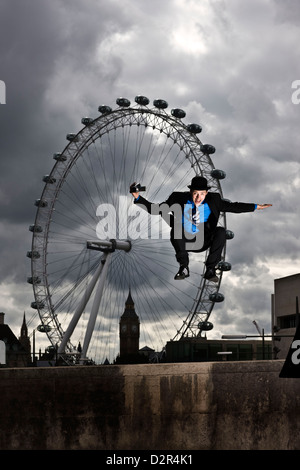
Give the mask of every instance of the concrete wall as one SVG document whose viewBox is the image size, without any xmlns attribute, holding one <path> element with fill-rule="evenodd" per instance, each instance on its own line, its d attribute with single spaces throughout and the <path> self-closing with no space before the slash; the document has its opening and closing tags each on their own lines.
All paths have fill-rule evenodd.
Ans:
<svg viewBox="0 0 300 470">
<path fill-rule="evenodd" d="M 0 369 L 0 450 L 25 449 L 153 450 L 300 449 L 300 379 L 283 379 L 278 377 L 284 361 L 198 363 L 54 368 Z"/>
</svg>

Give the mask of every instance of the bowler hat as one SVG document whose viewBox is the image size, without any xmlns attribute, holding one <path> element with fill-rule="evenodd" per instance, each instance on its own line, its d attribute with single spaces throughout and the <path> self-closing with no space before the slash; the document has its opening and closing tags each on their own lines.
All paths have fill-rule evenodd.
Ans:
<svg viewBox="0 0 300 470">
<path fill-rule="evenodd" d="M 206 178 L 199 176 L 197 176 L 193 178 L 191 182 L 191 185 L 187 186 L 189 187 L 191 191 L 194 190 L 207 190 L 211 188 L 208 185 L 207 187 L 207 182 Z"/>
</svg>

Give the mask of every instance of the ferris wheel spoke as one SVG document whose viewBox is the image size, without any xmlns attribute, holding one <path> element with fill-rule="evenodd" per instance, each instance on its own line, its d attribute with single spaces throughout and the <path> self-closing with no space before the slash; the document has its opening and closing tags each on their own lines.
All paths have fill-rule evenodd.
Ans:
<svg viewBox="0 0 300 470">
<path fill-rule="evenodd" d="M 172 296 L 172 300 L 175 301 L 176 299 L 176 307 L 181 306 L 179 308 L 185 311 L 188 307 L 184 303 L 182 297 L 186 295 L 189 301 L 190 298 L 183 289 L 178 292 L 181 296 L 177 295 L 177 290 L 174 294 L 174 285 L 167 281 L 166 280 L 164 275 L 166 274 L 165 269 L 162 274 L 156 268 L 156 270 L 149 268 L 150 262 L 149 264 L 150 259 L 146 257 L 145 258 L 139 257 L 139 263 L 143 263 L 145 270 L 147 269 L 154 277 L 155 274 L 156 279 L 159 281 L 161 286 L 165 286 L 164 287 L 165 296 L 169 295 Z M 160 299 L 164 304 L 166 297 L 165 297 Z M 156 292 L 155 288 L 152 289 Z M 146 280 L 146 278 L 143 279 Z"/>
<path fill-rule="evenodd" d="M 152 293 L 152 296 L 144 296 L 147 298 L 155 298 L 159 300 L 160 305 L 168 305 L 171 309 L 171 304 L 168 304 L 165 297 L 165 293 L 163 297 L 159 292 L 161 289 L 161 284 L 163 280 L 158 274 L 157 271 L 153 271 L 152 269 L 149 269 L 149 265 L 141 264 L 141 259 L 138 255 L 135 265 L 138 266 L 137 275 L 140 281 L 138 285 L 141 290 L 145 290 L 149 289 Z M 152 279 L 156 279 L 155 280 L 156 285 L 154 287 Z M 153 276 L 151 277 L 149 276 L 149 272 Z M 146 270 L 142 268 L 146 266 Z M 159 283 L 156 282 L 159 279 Z"/>
<path fill-rule="evenodd" d="M 138 176 L 141 171 L 141 180 L 145 180 L 144 179 L 149 172 L 149 168 L 151 161 L 151 157 L 155 154 L 157 147 L 158 142 L 157 137 L 155 138 L 153 133 L 151 133 L 150 137 L 146 146 L 145 147 L 143 158 L 143 165 L 141 169 L 139 168 L 141 167 L 138 156 L 141 155 L 142 151 L 141 152 L 141 147 L 139 147 L 139 152 L 135 154 L 135 163 L 133 168 L 133 172 L 130 179 L 134 179 L 137 174 Z M 145 138 L 146 134 L 145 132 L 143 135 L 143 142 L 144 140 L 144 136 Z"/>
</svg>

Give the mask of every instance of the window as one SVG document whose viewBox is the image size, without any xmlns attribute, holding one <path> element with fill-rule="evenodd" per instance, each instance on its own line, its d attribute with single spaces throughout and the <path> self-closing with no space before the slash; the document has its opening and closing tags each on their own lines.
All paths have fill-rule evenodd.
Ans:
<svg viewBox="0 0 300 470">
<path fill-rule="evenodd" d="M 278 322 L 279 326 L 281 329 L 294 328 L 296 327 L 296 314 L 292 314 L 294 315 L 285 315 L 287 316 L 278 317 Z"/>
</svg>

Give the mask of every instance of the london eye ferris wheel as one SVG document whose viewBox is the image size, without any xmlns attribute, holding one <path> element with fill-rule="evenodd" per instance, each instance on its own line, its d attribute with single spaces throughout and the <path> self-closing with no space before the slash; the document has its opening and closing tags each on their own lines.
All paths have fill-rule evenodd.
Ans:
<svg viewBox="0 0 300 470">
<path fill-rule="evenodd" d="M 37 207 L 35 221 L 30 227 L 32 234 L 32 248 L 27 254 L 31 261 L 31 274 L 27 281 L 33 286 L 34 299 L 31 305 L 38 312 L 41 323 L 39 329 L 46 333 L 51 344 L 70 365 L 78 356 L 78 343 L 82 344 L 81 363 L 88 359 L 101 364 L 107 358 L 111 361 L 118 355 L 119 339 L 119 321 L 130 289 L 141 324 L 140 342 L 161 352 L 167 341 L 198 337 L 213 327 L 209 319 L 215 303 L 224 300 L 220 287 L 223 271 L 230 270 L 230 264 L 225 261 L 226 245 L 223 251 L 218 284 L 202 278 L 206 253 L 193 254 L 190 263 L 190 277 L 180 282 L 174 280 L 177 264 L 174 251 L 168 236 L 152 236 L 161 233 L 161 220 L 146 214 L 133 214 L 129 185 L 137 180 L 146 186 L 145 197 L 153 202 L 162 202 L 174 191 L 185 191 L 194 175 L 207 177 L 211 191 L 222 193 L 221 182 L 226 173 L 215 168 L 211 156 L 216 151 L 212 145 L 202 143 L 198 136 L 202 130 L 200 124 L 184 124 L 185 112 L 178 108 L 167 111 L 168 103 L 161 99 L 154 100 L 152 107 L 148 98 L 138 95 L 133 106 L 128 99 L 118 97 L 115 110 L 105 104 L 98 107 L 100 114 L 97 118 L 82 118 L 83 127 L 77 134 L 67 134 L 68 143 L 62 152 L 54 154 L 54 165 L 51 172 L 43 178 L 45 184 L 40 198 L 34 202 Z M 226 218 L 223 212 L 218 224 L 226 228 Z M 227 239 L 232 238 L 234 234 L 227 229 Z"/>
</svg>

